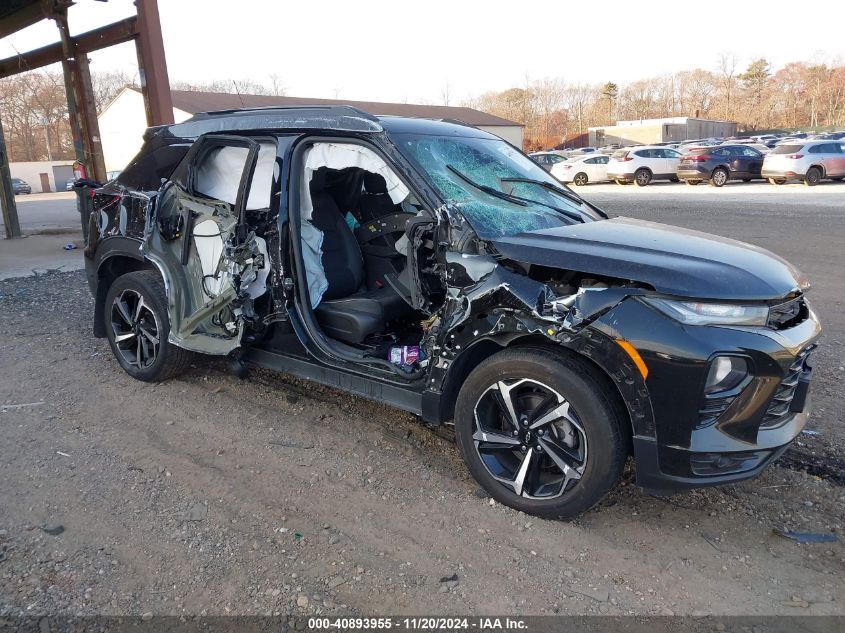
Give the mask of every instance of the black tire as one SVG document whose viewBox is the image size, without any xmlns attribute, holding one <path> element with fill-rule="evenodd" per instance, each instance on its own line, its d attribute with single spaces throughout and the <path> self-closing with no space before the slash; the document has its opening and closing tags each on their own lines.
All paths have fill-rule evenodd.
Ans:
<svg viewBox="0 0 845 633">
<path fill-rule="evenodd" d="M 648 169 L 642 168 L 636 171 L 634 175 L 634 181 L 636 185 L 642 187 L 646 186 L 651 183 L 652 177 L 651 173 Z"/>
<path fill-rule="evenodd" d="M 727 170 L 718 166 L 716 169 L 714 169 L 709 180 L 709 185 L 716 187 L 722 187 L 728 182 L 729 178 L 729 174 Z"/>
<path fill-rule="evenodd" d="M 573 179 L 573 183 L 577 186 L 583 186 L 588 184 L 589 180 L 587 174 L 582 172 L 577 173 Z"/>
<path fill-rule="evenodd" d="M 629 424 L 623 408 L 598 371 L 586 362 L 548 350 L 532 349 L 510 349 L 496 354 L 483 362 L 468 376 L 458 396 L 455 412 L 456 441 L 475 480 L 496 500 L 515 509 L 544 518 L 565 519 L 577 516 L 600 502 L 621 477 L 627 453 Z M 506 419 L 510 414 L 497 415 L 504 410 L 496 404 L 507 401 L 515 403 L 512 409 L 522 420 L 533 412 L 541 425 L 531 436 L 530 416 L 518 432 Z M 579 464 L 570 454 L 583 450 L 584 462 L 574 471 L 563 471 L 552 457 L 549 446 L 560 446 L 561 441 L 571 441 L 569 451 L 556 456 L 571 464 Z M 483 451 L 487 460 L 494 459 L 494 465 L 510 463 L 514 477 L 494 478 L 481 456 Z M 553 417 L 550 423 L 540 422 L 549 410 L 557 411 L 563 403 L 568 407 L 565 416 Z M 527 408 L 525 403 L 541 401 L 536 409 Z M 548 400 L 542 396 L 544 386 L 547 393 L 558 397 Z M 562 436 L 558 424 L 568 425 L 568 431 Z M 556 472 L 563 476 L 556 491 Z M 493 436 L 497 424 L 503 432 Z M 506 385 L 508 392 L 500 391 L 499 385 Z M 496 468 L 501 477 L 507 471 Z M 580 478 L 568 477 L 580 472 Z"/>
<path fill-rule="evenodd" d="M 676 183 L 680 182 L 680 179 L 676 176 L 668 178 L 670 179 L 668 180 L 673 183 Z"/>
<path fill-rule="evenodd" d="M 751 182 L 752 178 L 743 178 L 742 181 L 744 183 L 746 183 Z"/>
<path fill-rule="evenodd" d="M 805 185 L 810 186 L 815 186 L 822 179 L 823 175 L 822 171 L 819 167 L 813 166 L 808 169 L 806 173 L 803 181 Z"/>
<path fill-rule="evenodd" d="M 691 180 L 684 180 L 684 181 L 687 185 L 694 186 L 700 184 L 701 180 L 693 179 Z"/>
<path fill-rule="evenodd" d="M 786 179 L 778 178 L 768 178 L 768 182 L 773 185 L 782 185 L 786 183 Z"/>
<path fill-rule="evenodd" d="M 123 369 L 132 377 L 146 382 L 157 382 L 171 378 L 185 371 L 194 357 L 193 353 L 168 343 L 170 327 L 167 311 L 167 299 L 164 283 L 158 271 L 146 270 L 128 273 L 117 278 L 110 287 L 103 307 L 108 341 L 116 358 Z"/>
<path fill-rule="evenodd" d="M 614 179 L 616 180 L 614 182 L 618 185 L 627 185 L 631 184 L 630 181 L 618 179 Z"/>
</svg>

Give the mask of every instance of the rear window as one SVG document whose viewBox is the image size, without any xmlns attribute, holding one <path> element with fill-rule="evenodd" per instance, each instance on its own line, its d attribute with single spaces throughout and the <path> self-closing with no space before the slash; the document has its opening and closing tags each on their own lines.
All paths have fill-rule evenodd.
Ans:
<svg viewBox="0 0 845 633">
<path fill-rule="evenodd" d="M 191 144 L 178 144 L 161 146 L 151 151 L 147 151 L 144 147 L 139 153 L 119 175 L 117 181 L 130 189 L 141 191 L 156 191 L 162 186 L 162 179 L 168 179 L 176 167 L 186 154 Z"/>
<path fill-rule="evenodd" d="M 788 144 L 790 145 L 780 145 L 776 146 L 771 153 L 774 154 L 791 154 L 799 152 L 803 147 L 803 145 Z"/>
<path fill-rule="evenodd" d="M 613 157 L 616 158 L 623 158 L 628 155 L 628 151 L 626 150 L 618 150 L 613 153 Z"/>
</svg>

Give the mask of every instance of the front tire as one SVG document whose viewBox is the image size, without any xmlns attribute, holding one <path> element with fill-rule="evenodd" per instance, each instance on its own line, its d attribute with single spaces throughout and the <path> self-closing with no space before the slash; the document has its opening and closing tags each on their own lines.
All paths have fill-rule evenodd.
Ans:
<svg viewBox="0 0 845 633">
<path fill-rule="evenodd" d="M 498 353 L 481 363 L 467 378 L 457 399 L 455 417 L 457 442 L 473 478 L 496 500 L 515 509 L 544 518 L 567 519 L 581 514 L 599 502 L 619 480 L 626 457 L 627 421 L 622 408 L 596 369 L 585 362 L 547 350 L 511 349 Z"/>
<path fill-rule="evenodd" d="M 147 382 L 157 382 L 171 378 L 183 372 L 191 362 L 193 354 L 168 342 L 170 327 L 167 311 L 167 301 L 164 283 L 157 271 L 146 270 L 129 273 L 118 277 L 109 288 L 104 305 L 104 315 L 107 337 L 113 353 L 123 369 L 132 377 Z"/>
<path fill-rule="evenodd" d="M 647 186 L 651 182 L 652 178 L 651 172 L 647 169 L 642 168 L 636 171 L 634 177 L 634 181 L 636 185 L 642 187 Z"/>
<path fill-rule="evenodd" d="M 573 183 L 578 186 L 584 186 L 588 184 L 588 177 L 586 173 L 580 172 L 576 174 L 573 180 Z"/>
</svg>

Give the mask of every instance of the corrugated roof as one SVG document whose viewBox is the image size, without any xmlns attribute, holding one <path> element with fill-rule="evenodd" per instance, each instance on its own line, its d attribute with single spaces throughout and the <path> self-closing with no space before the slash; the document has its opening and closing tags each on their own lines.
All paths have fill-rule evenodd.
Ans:
<svg viewBox="0 0 845 633">
<path fill-rule="evenodd" d="M 173 107 L 191 114 L 202 112 L 250 107 L 318 105 L 350 105 L 375 115 L 385 115 L 432 119 L 455 119 L 474 126 L 523 126 L 519 123 L 467 107 L 408 104 L 279 96 L 219 93 L 179 90 L 171 90 Z"/>
</svg>

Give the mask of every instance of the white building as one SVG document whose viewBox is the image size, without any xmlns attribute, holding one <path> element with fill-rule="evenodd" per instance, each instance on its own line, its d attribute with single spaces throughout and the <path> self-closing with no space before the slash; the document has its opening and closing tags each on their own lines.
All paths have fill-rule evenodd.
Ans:
<svg viewBox="0 0 845 633">
<path fill-rule="evenodd" d="M 244 95 L 173 90 L 172 95 L 174 118 L 176 123 L 189 119 L 194 113 L 249 107 L 312 105 L 350 105 L 375 115 L 387 115 L 434 119 L 448 119 L 460 121 L 499 136 L 520 149 L 523 141 L 523 125 L 467 107 L 406 104 L 256 95 Z M 103 111 L 99 117 L 100 134 L 107 171 L 120 170 L 135 156 L 142 144 L 142 136 L 146 128 L 145 110 L 140 90 L 132 86 L 123 89 Z"/>
</svg>

